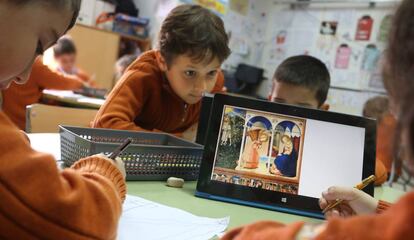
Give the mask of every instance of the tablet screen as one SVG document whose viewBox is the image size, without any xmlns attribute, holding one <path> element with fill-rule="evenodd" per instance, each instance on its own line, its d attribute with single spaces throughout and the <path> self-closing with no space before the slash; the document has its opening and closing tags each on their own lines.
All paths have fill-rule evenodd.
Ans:
<svg viewBox="0 0 414 240">
<path fill-rule="evenodd" d="M 267 191 L 274 191 L 316 198 L 320 197 L 322 192 L 332 185 L 347 186 L 352 186 L 361 181 L 363 171 L 365 134 L 365 128 L 311 119 L 273 113 L 228 105 L 224 105 L 221 115 L 221 122 L 210 180 L 225 183 L 263 189 Z"/>
</svg>

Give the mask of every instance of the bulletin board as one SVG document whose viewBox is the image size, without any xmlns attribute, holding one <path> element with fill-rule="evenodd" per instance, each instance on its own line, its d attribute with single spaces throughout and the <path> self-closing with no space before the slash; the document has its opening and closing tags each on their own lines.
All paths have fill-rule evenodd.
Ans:
<svg viewBox="0 0 414 240">
<path fill-rule="evenodd" d="M 272 33 L 272 47 L 267 58 L 267 64 L 277 65 L 286 58 L 293 55 L 306 54 L 314 56 L 322 60 L 328 67 L 330 71 L 332 80 L 331 86 L 356 90 L 372 90 L 383 91 L 380 69 L 381 64 L 392 17 L 387 10 L 377 10 L 369 9 L 369 11 L 347 10 L 306 10 L 284 11 L 274 16 L 273 21 L 275 24 Z"/>
<path fill-rule="evenodd" d="M 363 104 L 368 98 L 385 92 L 382 82 L 381 69 L 384 57 L 384 53 L 392 19 L 392 8 L 370 8 L 348 8 L 336 9 L 332 8 L 320 9 L 305 8 L 298 10 L 293 9 L 274 12 L 270 16 L 272 25 L 267 46 L 267 54 L 264 58 L 264 65 L 271 66 L 275 69 L 283 60 L 291 56 L 303 54 L 314 56 L 323 61 L 327 66 L 331 75 L 331 92 L 328 100 L 335 111 L 353 114 L 361 114 Z"/>
</svg>

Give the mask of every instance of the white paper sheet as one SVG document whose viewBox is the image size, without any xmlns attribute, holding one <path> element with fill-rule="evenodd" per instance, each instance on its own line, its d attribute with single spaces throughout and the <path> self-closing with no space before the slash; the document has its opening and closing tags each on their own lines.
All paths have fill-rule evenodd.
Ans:
<svg viewBox="0 0 414 240">
<path fill-rule="evenodd" d="M 88 97 L 75 93 L 72 91 L 51 90 L 43 90 L 43 93 L 55 96 L 61 98 L 65 98 L 73 100 L 78 102 L 79 103 L 88 103 L 98 105 L 103 105 L 105 101 L 104 99 L 103 99 Z"/>
<path fill-rule="evenodd" d="M 134 196 L 127 195 L 126 199 L 123 206 L 123 213 L 121 217 L 118 232 L 118 240 L 144 239 L 149 240 L 191 240 L 205 240 L 210 239 L 224 232 L 227 228 L 230 219 L 229 217 L 218 219 L 199 217 L 182 210 L 166 206 Z"/>
<path fill-rule="evenodd" d="M 60 160 L 61 159 L 60 136 L 58 133 L 38 133 L 34 134 L 28 134 L 31 143 L 31 147 L 35 150 L 39 152 L 48 153 L 52 155 L 53 155 L 56 160 Z"/>
</svg>

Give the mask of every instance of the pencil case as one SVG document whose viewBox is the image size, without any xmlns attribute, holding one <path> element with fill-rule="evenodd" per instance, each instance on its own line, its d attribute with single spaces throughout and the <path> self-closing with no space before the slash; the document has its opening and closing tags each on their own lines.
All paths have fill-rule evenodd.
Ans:
<svg viewBox="0 0 414 240">
<path fill-rule="evenodd" d="M 175 177 L 182 178 L 186 180 L 197 180 L 201 163 L 203 152 L 203 146 L 198 144 L 181 139 L 169 134 L 105 129 L 84 128 L 68 126 L 59 126 L 61 150 L 61 159 L 66 167 L 70 166 L 79 159 L 96 154 L 103 153 L 108 155 L 120 145 L 127 138 L 133 138 L 133 143 L 118 156 L 124 161 L 126 170 L 127 180 L 165 180 L 171 177 Z"/>
</svg>

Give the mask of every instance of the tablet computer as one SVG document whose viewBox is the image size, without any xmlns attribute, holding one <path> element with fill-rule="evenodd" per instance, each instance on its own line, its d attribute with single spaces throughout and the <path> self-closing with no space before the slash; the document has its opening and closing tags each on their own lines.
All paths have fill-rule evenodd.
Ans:
<svg viewBox="0 0 414 240">
<path fill-rule="evenodd" d="M 304 108 L 258 100 L 221 94 L 215 94 L 213 101 L 205 144 L 205 149 L 195 196 L 297 214 L 319 218 L 324 218 L 317 202 L 322 192 L 334 185 L 353 187 L 363 179 L 373 174 L 375 170 L 375 157 L 376 121 L 360 117 L 337 113 Z M 363 190 L 372 196 L 374 189 L 371 184 Z"/>
<path fill-rule="evenodd" d="M 212 105 L 214 95 L 213 94 L 205 93 L 201 101 L 201 105 L 200 116 L 199 118 L 197 131 L 196 138 L 196 143 L 197 143 L 204 146 L 207 134 L 208 126 Z"/>
</svg>

